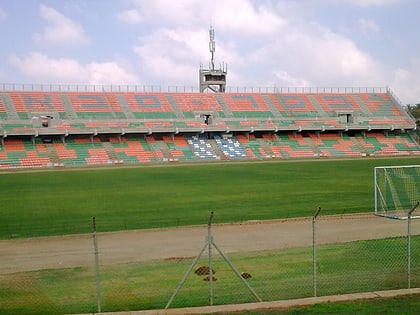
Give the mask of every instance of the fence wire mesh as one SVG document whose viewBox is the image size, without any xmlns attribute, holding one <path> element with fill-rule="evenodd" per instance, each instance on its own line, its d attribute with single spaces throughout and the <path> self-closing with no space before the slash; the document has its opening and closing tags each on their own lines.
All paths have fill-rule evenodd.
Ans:
<svg viewBox="0 0 420 315">
<path fill-rule="evenodd" d="M 92 234 L 30 239 L 6 240 L 0 241 L 0 314 L 33 314 L 86 313 L 202 306 L 281 300 L 305 297 L 420 287 L 420 220 L 392 220 L 370 215 L 331 217 L 320 216 L 314 221 L 310 219 L 275 221 L 213 226 L 210 235 L 212 247 L 208 246 L 209 234 L 206 226 L 106 233 L 101 233 L 99 219 L 97 238 L 97 251 Z M 209 264 L 212 271 L 211 279 Z"/>
</svg>

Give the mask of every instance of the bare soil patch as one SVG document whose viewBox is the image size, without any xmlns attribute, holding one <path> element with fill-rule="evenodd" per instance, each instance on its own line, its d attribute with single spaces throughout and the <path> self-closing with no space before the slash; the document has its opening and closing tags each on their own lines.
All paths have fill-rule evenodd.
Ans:
<svg viewBox="0 0 420 315">
<path fill-rule="evenodd" d="M 160 260 L 180 260 L 193 259 L 203 247 L 207 233 L 207 225 L 200 226 L 128 231 L 97 234 L 100 261 L 101 265 Z M 94 250 L 92 234 L 46 237 L 0 241 L 0 274 L 55 268 L 67 268 L 94 265 Z M 312 246 L 312 223 L 311 218 L 294 219 L 267 221 L 258 221 L 230 224 L 212 225 L 212 235 L 219 248 L 226 254 L 252 252 L 307 246 Z M 407 220 L 392 220 L 368 214 L 352 215 L 319 217 L 316 222 L 317 244 L 322 244 L 374 239 L 407 235 Z M 412 220 L 411 231 L 413 235 L 420 235 L 420 220 Z"/>
</svg>

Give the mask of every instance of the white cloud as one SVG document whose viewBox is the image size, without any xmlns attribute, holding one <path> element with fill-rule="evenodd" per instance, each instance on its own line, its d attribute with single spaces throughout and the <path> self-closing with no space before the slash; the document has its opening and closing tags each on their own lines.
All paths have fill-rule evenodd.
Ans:
<svg viewBox="0 0 420 315">
<path fill-rule="evenodd" d="M 0 70 L 0 82 L 7 82 L 7 75 L 3 72 Z"/>
<path fill-rule="evenodd" d="M 216 35 L 216 65 L 223 61 L 229 65 L 228 86 L 241 86 L 245 85 L 264 86 L 343 86 L 386 85 L 382 80 L 382 71 L 380 65 L 347 37 L 333 32 L 318 24 L 295 19 L 294 15 L 289 15 L 261 6 L 257 8 L 246 1 L 235 0 L 225 3 L 229 7 L 224 15 L 224 10 L 217 10 L 215 27 Z M 134 49 L 139 58 L 140 67 L 145 75 L 150 76 L 158 84 L 198 85 L 198 65 L 202 62 L 205 68 L 210 57 L 208 49 L 208 36 L 207 25 L 192 30 L 187 21 L 183 20 L 184 27 L 161 28 L 147 36 L 143 37 Z M 185 18 L 193 20 L 202 13 L 198 7 L 186 13 L 180 13 Z M 241 5 L 236 10 L 244 13 L 243 17 L 236 18 L 230 13 L 235 10 L 232 4 Z M 179 19 L 176 4 L 172 8 L 174 19 Z M 159 7 L 160 1 L 154 1 L 156 8 Z M 155 11 L 162 17 L 167 13 Z M 219 29 L 223 34 L 219 37 Z M 222 41 L 217 40 L 222 36 Z M 184 5 L 188 2 L 183 0 Z"/>
<path fill-rule="evenodd" d="M 0 7 L 0 21 L 3 20 L 5 20 L 7 17 L 7 15 L 5 11 Z"/>
<path fill-rule="evenodd" d="M 227 1 L 221 0 L 206 1 L 186 0 L 169 1 L 165 0 L 156 0 L 148 2 L 141 0 L 131 0 L 134 8 L 120 13 L 119 17 L 125 17 L 125 22 L 130 23 L 134 20 L 137 22 L 141 21 L 155 23 L 159 23 L 162 27 L 173 26 L 184 28 L 196 29 L 202 27 L 208 27 L 211 23 L 217 28 L 223 29 L 224 32 L 238 32 L 243 35 L 260 35 L 270 33 L 282 25 L 283 21 L 266 7 L 258 3 L 254 6 L 252 1 L 244 0 L 231 0 Z"/>
<path fill-rule="evenodd" d="M 142 18 L 140 14 L 137 10 L 133 9 L 129 10 L 126 10 L 121 12 L 117 14 L 118 19 L 128 24 L 139 24 L 142 20 Z"/>
<path fill-rule="evenodd" d="M 183 0 L 172 1 L 162 0 L 147 1 L 141 0 L 127 0 L 128 6 L 113 14 L 118 20 L 131 26 L 133 34 L 142 34 L 131 48 L 137 58 L 129 64 L 108 55 L 122 55 L 123 50 L 128 51 L 127 42 L 111 41 L 115 50 L 91 50 L 92 56 L 86 54 L 84 58 L 93 61 L 84 63 L 72 58 L 51 58 L 59 53 L 50 48 L 47 55 L 36 52 L 26 54 L 17 52 L 9 61 L 28 78 L 42 82 L 97 84 L 130 84 L 194 86 L 198 88 L 198 71 L 200 64 L 207 68 L 210 57 L 208 46 L 209 38 L 208 29 L 211 24 L 216 32 L 216 67 L 223 62 L 228 64 L 227 86 L 231 87 L 242 86 L 276 86 L 280 87 L 313 86 L 390 86 L 404 99 L 414 98 L 415 94 L 420 95 L 420 66 L 399 66 L 399 70 L 390 70 L 391 65 L 383 64 L 375 58 L 375 49 L 365 50 L 350 38 L 354 33 L 340 34 L 327 27 L 317 17 L 316 12 L 320 7 L 331 8 L 330 4 L 340 6 L 345 3 L 347 9 L 357 6 L 376 6 L 372 9 L 393 4 L 395 0 L 314 0 L 310 2 L 259 0 L 215 0 L 211 1 Z M 82 26 L 56 10 L 45 6 L 41 6 L 41 15 L 46 22 L 46 28 L 35 36 L 38 43 L 55 45 L 60 48 L 65 43 L 86 43 L 88 39 Z M 367 17 L 358 19 L 356 27 L 367 36 L 379 32 L 386 32 L 386 24 L 379 25 L 376 21 L 381 21 L 381 14 L 377 14 L 374 20 Z M 95 30 L 92 24 L 89 29 Z"/>
<path fill-rule="evenodd" d="M 140 80 L 137 76 L 121 66 L 115 62 L 109 62 L 99 63 L 93 62 L 87 65 L 87 69 L 89 74 L 88 80 L 88 84 L 109 85 L 140 85 Z"/>
<path fill-rule="evenodd" d="M 363 34 L 368 35 L 372 33 L 376 33 L 380 31 L 380 27 L 379 26 L 374 20 L 370 19 L 361 18 L 357 21 L 357 25 L 362 32 Z"/>
<path fill-rule="evenodd" d="M 298 85 L 311 86 L 338 86 L 342 85 L 351 86 L 361 86 L 372 83 L 381 71 L 379 65 L 368 55 L 361 50 L 349 39 L 341 35 L 334 33 L 327 29 L 315 24 L 301 24 L 297 26 L 290 23 L 288 27 L 273 37 L 272 41 L 242 57 L 244 65 L 239 66 L 251 68 L 255 83 L 269 81 L 267 83 L 284 86 L 294 86 Z"/>
<path fill-rule="evenodd" d="M 379 6 L 385 6 L 393 4 L 398 2 L 401 0 L 349 0 L 350 2 L 354 4 L 362 7 Z"/>
<path fill-rule="evenodd" d="M 401 98 L 403 105 L 408 104 L 415 104 L 420 103 L 420 58 L 411 63 L 410 70 L 402 68 L 398 68 L 393 70 L 389 77 L 393 78 L 390 84 L 391 87 L 394 92 L 398 92 L 397 96 Z"/>
<path fill-rule="evenodd" d="M 361 7 L 380 7 L 392 5 L 401 2 L 401 0 L 317 0 L 319 2 L 323 4 L 330 5 L 328 4 L 340 5 L 344 5 L 349 4 Z M 314 0 L 310 1 L 312 2 L 316 0 Z"/>
<path fill-rule="evenodd" d="M 293 87 L 306 87 L 310 86 L 309 82 L 305 79 L 292 76 L 291 74 L 283 70 L 276 70 L 278 71 L 273 71 L 273 73 L 277 82 L 282 82 L 284 86 Z"/>
<path fill-rule="evenodd" d="M 144 1 L 132 1 L 135 5 L 135 9 L 143 22 L 164 21 L 155 31 L 140 39 L 140 43 L 133 49 L 139 57 L 140 68 L 160 84 L 198 85 L 198 69 L 200 64 L 207 68 L 210 55 L 208 48 L 209 39 L 208 30 L 211 23 L 215 29 L 216 37 L 216 67 L 223 63 L 247 67 L 246 61 L 243 56 L 247 53 L 242 49 L 251 50 L 258 48 L 262 38 L 269 38 L 279 32 L 287 23 L 284 19 L 272 12 L 268 8 L 261 5 L 255 6 L 249 1 L 241 0 L 202 2 L 191 0 L 183 0 L 171 2 L 157 0 L 144 5 Z M 240 76 L 240 71 L 233 69 L 229 74 L 229 79 L 233 83 L 239 84 L 242 80 Z"/>
<path fill-rule="evenodd" d="M 33 52 L 22 58 L 14 55 L 10 57 L 10 63 L 27 76 L 41 80 L 45 79 L 50 80 L 71 81 L 77 78 L 82 78 L 87 76 L 87 71 L 76 60 L 62 58 L 58 59 L 51 59 L 46 55 L 37 52 Z"/>
<path fill-rule="evenodd" d="M 100 63 L 94 62 L 82 64 L 75 60 L 65 58 L 53 59 L 44 54 L 37 52 L 32 52 L 22 58 L 15 55 L 10 57 L 9 62 L 27 77 L 40 83 L 73 84 L 102 84 L 106 85 L 111 84 L 117 85 L 134 84 L 139 84 L 139 78 L 134 74 L 116 62 L 108 62 Z"/>
<path fill-rule="evenodd" d="M 88 42 L 88 38 L 82 26 L 69 18 L 65 16 L 53 8 L 42 5 L 40 7 L 40 14 L 43 19 L 47 22 L 47 25 L 42 33 L 35 33 L 34 38 L 35 42 L 42 44 L 65 45 L 71 45 L 84 43 Z"/>
<path fill-rule="evenodd" d="M 129 2 L 135 7 L 131 10 L 129 10 L 131 15 L 133 15 L 134 10 L 142 21 L 155 22 L 161 25 L 176 24 L 180 25 L 194 21 L 201 15 L 200 8 L 207 7 L 210 5 L 199 1 L 189 0 L 167 1 L 163 0 L 155 0 L 146 2 L 142 0 L 133 0 Z"/>
<path fill-rule="evenodd" d="M 236 32 L 238 36 L 242 37 L 251 36 L 255 36 L 272 35 L 281 30 L 281 29 L 286 23 L 285 19 L 281 18 L 279 15 L 275 15 L 270 9 L 261 5 L 259 6 L 252 6 L 250 1 L 235 0 L 235 1 L 227 1 L 227 8 L 223 3 L 223 6 L 227 9 L 218 11 L 213 17 L 216 25 L 222 29 Z M 231 13 L 235 11 L 235 15 Z"/>
<path fill-rule="evenodd" d="M 184 30 L 160 30 L 147 37 L 141 39 L 141 43 L 133 49 L 138 56 L 141 70 L 141 73 L 154 79 L 161 84 L 175 84 L 179 85 L 186 84 L 191 84 L 193 80 L 198 79 L 198 69 L 200 62 L 200 57 L 207 51 L 206 48 L 208 44 L 205 40 L 205 33 L 196 32 Z M 204 49 L 200 52 L 200 47 Z"/>
</svg>

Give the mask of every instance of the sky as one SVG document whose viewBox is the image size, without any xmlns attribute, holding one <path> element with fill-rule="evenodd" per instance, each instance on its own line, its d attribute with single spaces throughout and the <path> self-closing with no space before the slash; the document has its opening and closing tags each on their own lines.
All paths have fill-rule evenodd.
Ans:
<svg viewBox="0 0 420 315">
<path fill-rule="evenodd" d="M 227 87 L 389 87 L 404 104 L 420 104 L 420 0 L 170 0 L 0 0 L 0 83 L 37 84 L 62 84 L 167 86 L 182 86 L 198 88 L 198 68 L 210 68 L 209 27 L 213 27 L 215 34 L 215 68 L 227 67 Z"/>
</svg>

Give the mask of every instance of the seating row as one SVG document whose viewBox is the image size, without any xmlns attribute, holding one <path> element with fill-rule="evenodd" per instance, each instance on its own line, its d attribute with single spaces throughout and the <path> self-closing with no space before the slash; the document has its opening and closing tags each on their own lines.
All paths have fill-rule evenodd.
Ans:
<svg viewBox="0 0 420 315">
<path fill-rule="evenodd" d="M 387 135 L 375 132 L 364 135 L 356 134 L 352 136 L 336 133 L 289 133 L 275 134 L 263 133 L 257 136 L 253 134 L 239 134 L 235 136 L 224 137 L 219 134 L 210 139 L 200 136 L 168 135 L 158 138 L 151 134 L 146 137 L 113 137 L 102 140 L 98 138 L 80 138 L 66 139 L 65 144 L 59 140 L 55 140 L 50 143 L 43 143 L 38 139 L 33 140 L 13 138 L 4 138 L 0 150 L 0 168 L 13 168 L 96 165 L 126 163 L 147 163 L 173 161 L 213 160 L 222 159 L 253 159 L 276 158 L 327 157 L 349 157 L 379 155 L 420 155 L 420 147 L 407 133 Z"/>
</svg>

